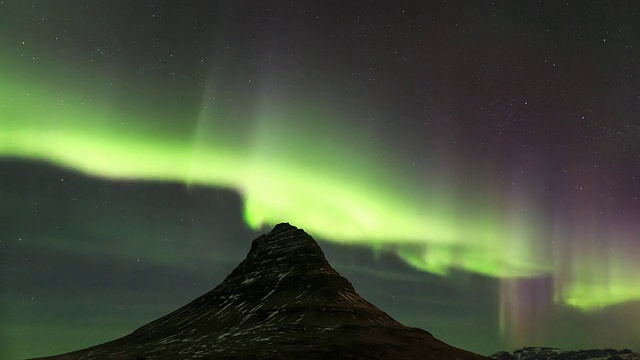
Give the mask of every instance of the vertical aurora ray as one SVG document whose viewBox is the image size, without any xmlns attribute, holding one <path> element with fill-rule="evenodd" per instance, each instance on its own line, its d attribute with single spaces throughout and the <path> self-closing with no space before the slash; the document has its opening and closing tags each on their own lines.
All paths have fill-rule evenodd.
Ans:
<svg viewBox="0 0 640 360">
<path fill-rule="evenodd" d="M 640 298 L 640 278 L 634 275 L 640 273 L 640 249 L 637 229 L 630 229 L 629 225 L 620 225 L 616 229 L 599 227 L 595 222 L 581 228 L 569 236 L 580 239 L 580 242 L 572 242 L 570 248 L 565 250 L 564 258 L 567 263 L 559 266 L 565 270 L 556 277 L 558 282 L 562 285 L 557 297 L 572 306 L 587 310 L 596 310 L 615 304 L 636 301 Z"/>
<path fill-rule="evenodd" d="M 575 248 L 567 253 L 548 244 L 554 236 L 543 229 L 553 224 L 524 198 L 511 199 L 499 204 L 492 200 L 468 202 L 464 198 L 464 189 L 452 189 L 424 182 L 389 159 L 385 150 L 361 137 L 352 129 L 337 126 L 346 122 L 312 104 L 264 107 L 254 119 L 237 119 L 222 121 L 204 107 L 196 119 L 183 119 L 179 128 L 160 124 L 177 122 L 147 117 L 143 114 L 124 113 L 87 100 L 80 94 L 54 92 L 4 75 L 0 84 L 0 96 L 4 99 L 0 108 L 0 156 L 41 160 L 88 174 L 116 180 L 164 181 L 235 189 L 244 197 L 246 222 L 254 228 L 287 220 L 326 240 L 365 245 L 395 252 L 410 265 L 418 269 L 443 275 L 454 269 L 505 279 L 551 276 L 554 280 L 554 294 L 557 300 L 585 311 L 624 302 L 640 300 L 640 279 L 628 277 L 630 267 L 638 270 L 638 249 L 625 250 L 624 246 L 638 241 L 638 228 L 631 228 L 619 233 L 603 233 L 609 240 L 610 247 L 595 246 L 590 238 L 603 229 L 578 231 L 554 225 L 563 236 L 554 242 Z M 239 137 L 230 124 L 236 121 L 254 123 L 251 134 Z M 505 299 L 518 299 L 512 293 L 520 288 L 509 281 L 503 288 Z M 501 198 L 499 189 L 487 189 L 487 199 Z"/>
</svg>

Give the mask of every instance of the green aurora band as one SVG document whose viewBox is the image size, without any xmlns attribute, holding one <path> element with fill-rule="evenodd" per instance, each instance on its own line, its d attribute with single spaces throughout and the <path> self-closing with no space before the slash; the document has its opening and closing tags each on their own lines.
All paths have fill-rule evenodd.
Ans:
<svg viewBox="0 0 640 360">
<path fill-rule="evenodd" d="M 633 259 L 625 259 L 623 254 L 609 254 L 608 262 L 616 269 L 605 268 L 600 272 L 589 265 L 599 254 L 571 259 L 569 265 L 561 265 L 557 249 L 540 245 L 540 238 L 554 235 L 541 232 L 542 216 L 530 210 L 526 215 L 495 202 L 468 204 L 460 193 L 441 184 L 426 183 L 393 161 L 390 154 L 350 129 L 330 125 L 348 123 L 326 117 L 337 117 L 312 105 L 289 107 L 261 104 L 247 134 L 241 134 L 220 114 L 204 105 L 196 119 L 177 122 L 173 119 L 155 118 L 146 113 L 125 112 L 92 101 L 90 96 L 65 90 L 54 91 L 23 79 L 1 76 L 0 86 L 0 157 L 33 159 L 72 169 L 89 175 L 117 180 L 162 181 L 233 189 L 241 194 L 245 202 L 245 220 L 253 229 L 287 220 L 326 240 L 369 246 L 376 250 L 394 251 L 411 266 L 424 271 L 444 275 L 453 269 L 505 279 L 527 277 L 552 276 L 556 285 L 555 300 L 585 311 L 640 299 L 640 281 L 625 276 Z"/>
</svg>

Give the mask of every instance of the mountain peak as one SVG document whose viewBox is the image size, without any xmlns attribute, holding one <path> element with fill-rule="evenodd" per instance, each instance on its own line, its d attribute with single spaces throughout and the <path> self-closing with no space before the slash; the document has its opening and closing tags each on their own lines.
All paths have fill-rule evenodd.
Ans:
<svg viewBox="0 0 640 360">
<path fill-rule="evenodd" d="M 299 229 L 287 222 L 283 222 L 275 225 L 270 234 L 276 234 L 283 231 L 295 230 Z"/>
<path fill-rule="evenodd" d="M 334 359 L 338 358 L 397 359 L 439 359 L 480 360 L 486 358 L 450 346 L 436 339 L 426 331 L 401 324 L 357 294 L 350 283 L 329 265 L 320 247 L 310 235 L 286 222 L 275 226 L 272 231 L 255 239 L 247 256 L 220 285 L 181 308 L 136 330 L 131 334 L 116 340 L 86 349 L 53 357 L 51 359 L 166 359 L 195 357 L 223 359 Z"/>
<path fill-rule="evenodd" d="M 275 257 L 286 256 L 294 256 L 300 254 L 300 251 L 308 255 L 313 255 L 324 258 L 324 255 L 321 249 L 314 239 L 303 230 L 291 225 L 288 223 L 279 223 L 268 233 L 262 235 L 253 241 L 250 251 L 247 258 Z"/>
<path fill-rule="evenodd" d="M 280 223 L 274 227 L 272 231 L 259 237 L 252 242 L 251 248 L 245 260 L 240 263 L 237 267 L 223 282 L 218 288 L 225 286 L 230 286 L 237 290 L 238 282 L 242 285 L 250 284 L 254 279 L 260 279 L 265 286 L 270 285 L 276 286 L 286 277 L 294 275 L 299 278 L 303 276 L 310 278 L 314 274 L 319 275 L 341 277 L 328 263 L 321 248 L 314 239 L 303 230 L 286 223 Z"/>
</svg>

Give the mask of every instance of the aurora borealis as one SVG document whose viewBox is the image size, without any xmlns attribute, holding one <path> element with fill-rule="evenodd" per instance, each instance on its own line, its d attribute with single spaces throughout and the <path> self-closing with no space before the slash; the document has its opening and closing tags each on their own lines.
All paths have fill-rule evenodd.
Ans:
<svg viewBox="0 0 640 360">
<path fill-rule="evenodd" d="M 42 2 L 0 1 L 0 39 L 5 46 L 0 58 L 0 218 L 8 227 L 1 237 L 2 254 L 2 346 L 13 356 L 33 356 L 68 350 L 117 337 L 209 290 L 243 257 L 258 230 L 286 220 L 321 240 L 330 262 L 353 283 L 358 292 L 400 320 L 423 328 L 453 345 L 483 353 L 529 345 L 583 348 L 598 346 L 638 348 L 640 313 L 640 86 L 638 5 L 623 1 L 593 4 L 543 2 L 519 5 L 496 2 L 459 3 L 377 2 L 366 4 L 291 2 L 230 3 L 164 1 L 115 4 L 73 1 L 60 8 Z M 148 304 L 150 296 L 162 296 L 177 284 L 182 294 Z M 54 341 L 44 339 L 50 328 L 61 329 Z M 102 331 L 86 332 L 100 323 L 106 321 Z"/>
</svg>

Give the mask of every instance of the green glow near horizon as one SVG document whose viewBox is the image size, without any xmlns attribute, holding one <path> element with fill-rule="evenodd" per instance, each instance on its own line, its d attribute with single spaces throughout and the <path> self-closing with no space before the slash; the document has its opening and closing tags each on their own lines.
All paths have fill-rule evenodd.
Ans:
<svg viewBox="0 0 640 360">
<path fill-rule="evenodd" d="M 79 94 L 58 94 L 54 97 L 44 89 L 5 77 L 0 82 L 0 98 L 5 99 L 0 107 L 0 156 L 34 159 L 77 170 L 86 174 L 117 180 L 123 179 L 176 182 L 234 189 L 241 193 L 245 202 L 245 221 L 253 228 L 288 221 L 323 239 L 394 251 L 411 266 L 421 270 L 443 275 L 454 269 L 500 278 L 554 276 L 555 269 L 546 249 L 537 245 L 536 214 L 530 211 L 529 219 L 491 203 L 466 203 L 456 192 L 434 184 L 421 184 L 412 178 L 413 174 L 395 175 L 400 170 L 383 157 L 372 156 L 376 145 L 359 139 L 348 129 L 331 128 L 323 113 L 311 106 L 292 109 L 265 108 L 255 122 L 251 136 L 243 139 L 229 138 L 230 128 L 204 112 L 196 119 L 183 121 L 179 129 L 148 126 L 163 122 L 140 114 L 124 114 L 100 105 L 83 103 Z M 640 299 L 640 287 L 624 292 L 625 278 L 608 277 L 594 284 L 573 280 L 564 285 L 561 301 L 584 310 Z"/>
</svg>

